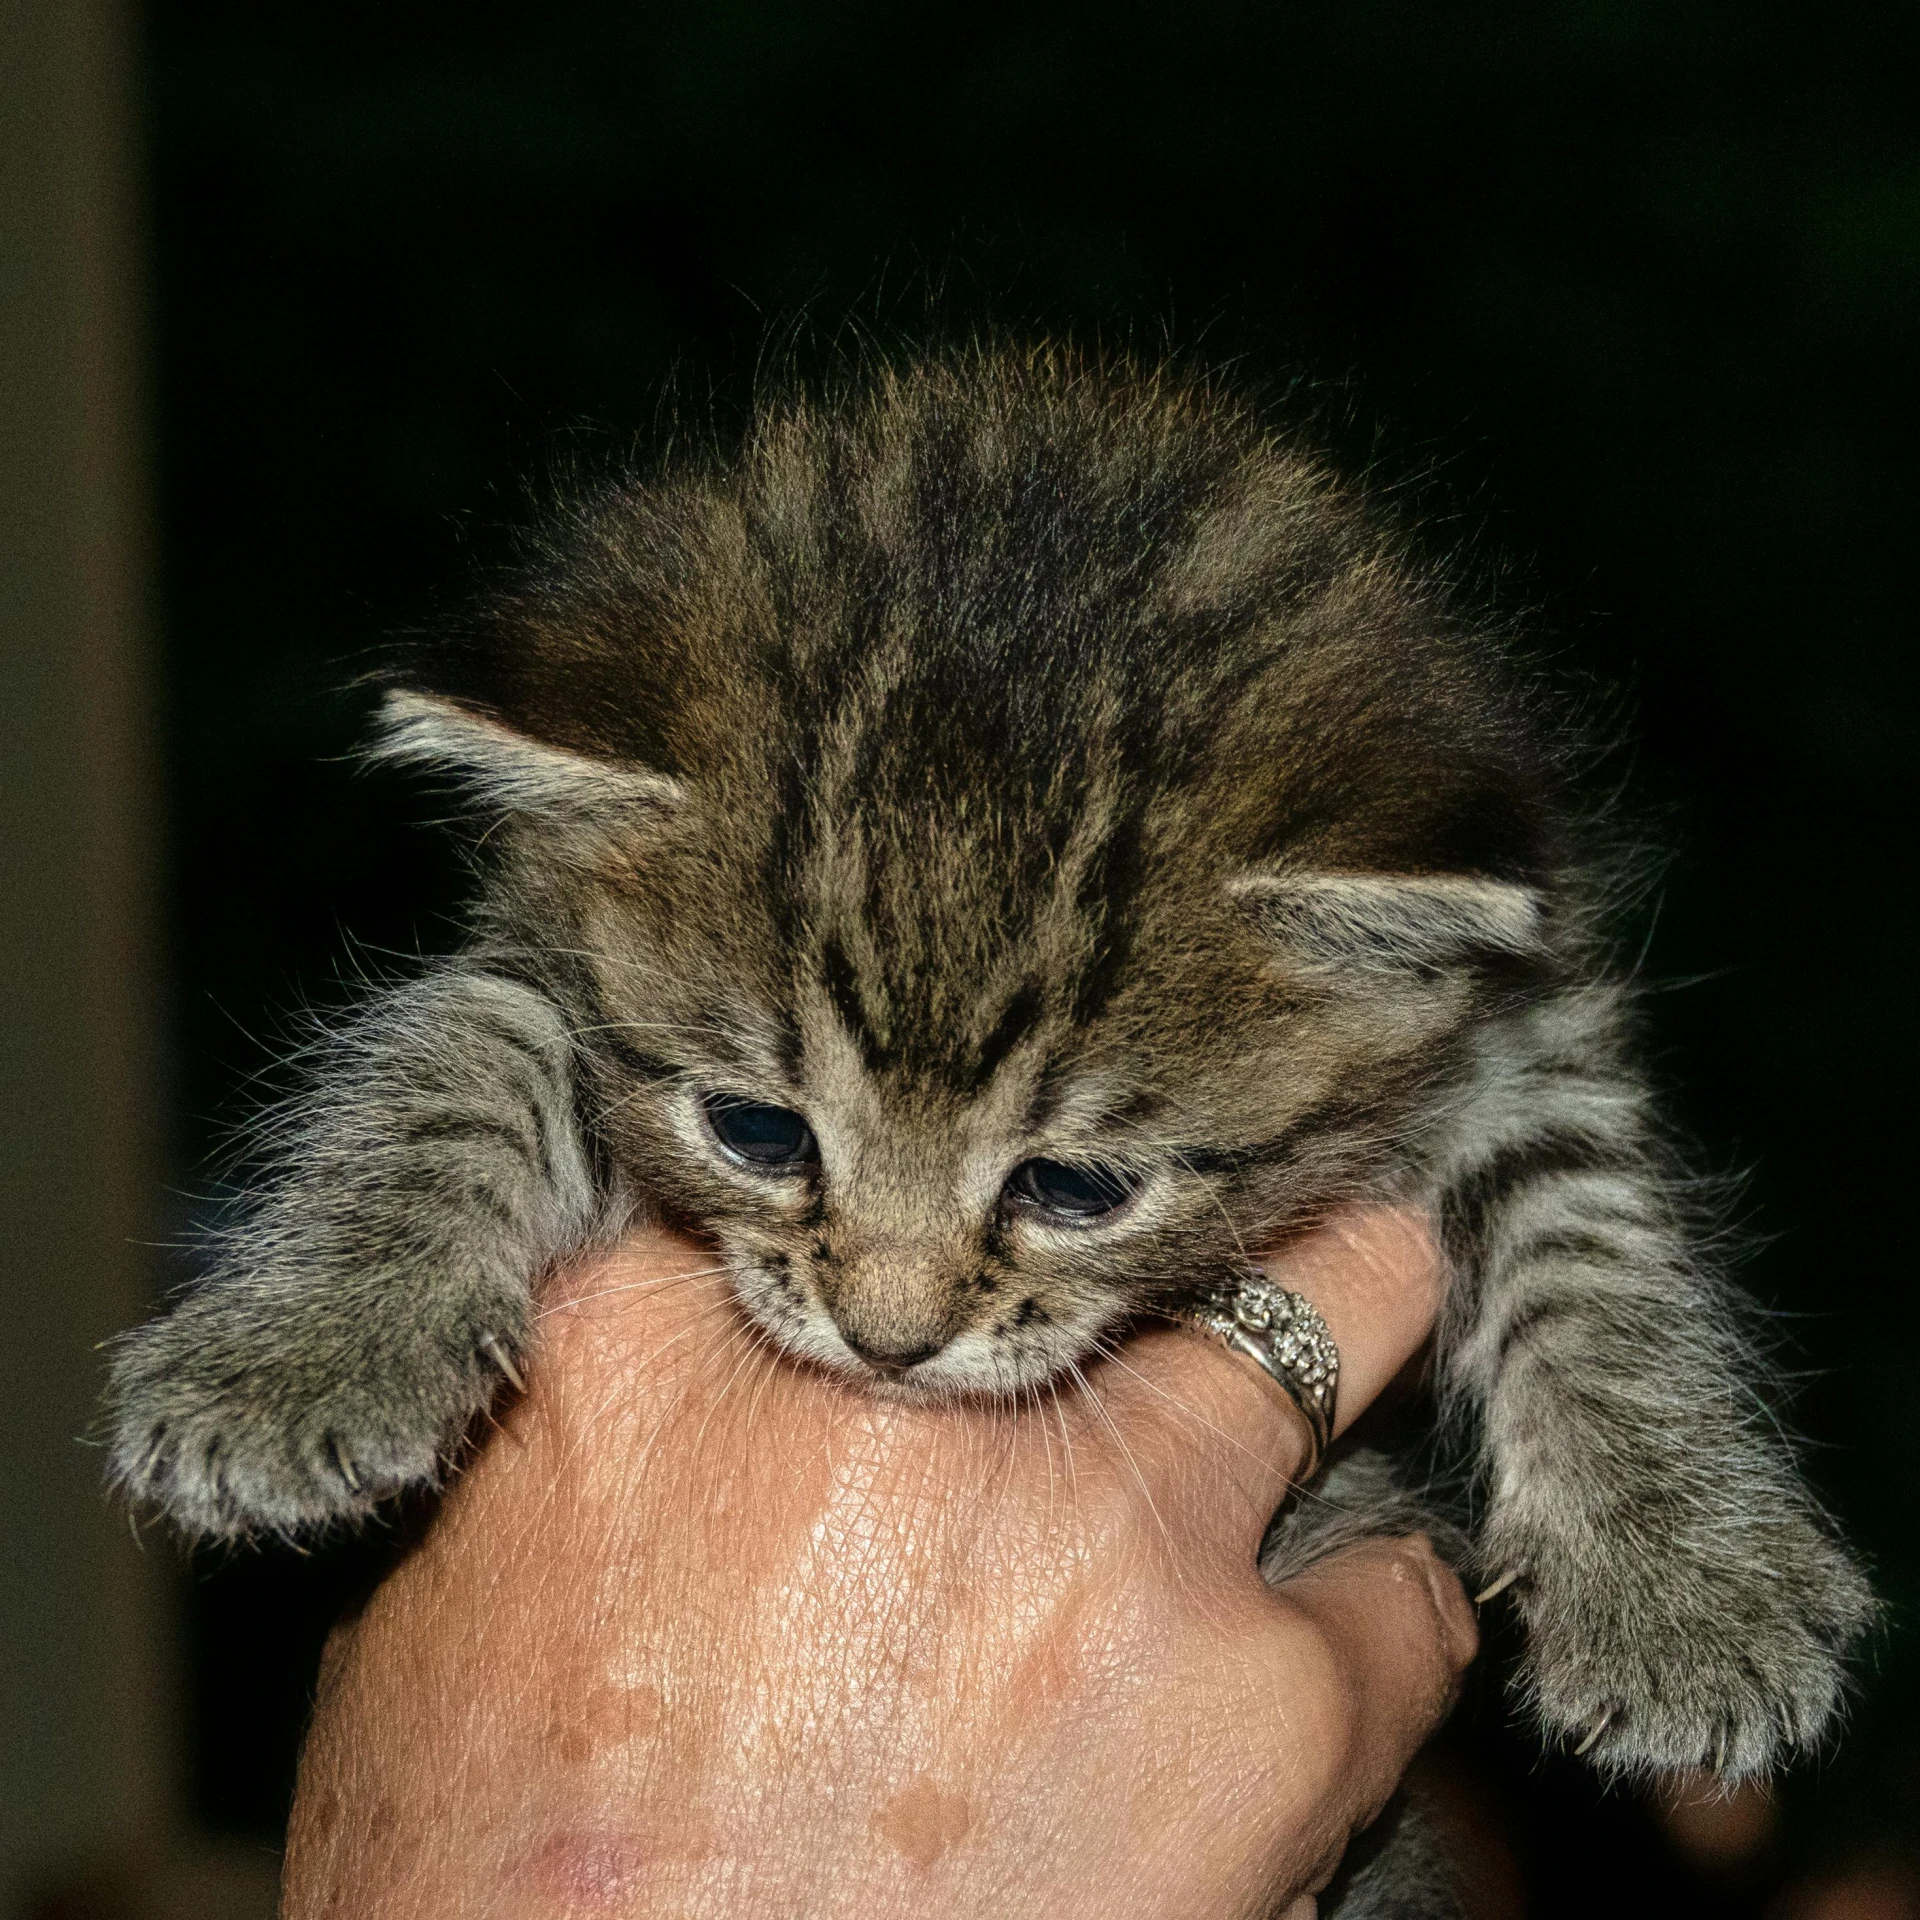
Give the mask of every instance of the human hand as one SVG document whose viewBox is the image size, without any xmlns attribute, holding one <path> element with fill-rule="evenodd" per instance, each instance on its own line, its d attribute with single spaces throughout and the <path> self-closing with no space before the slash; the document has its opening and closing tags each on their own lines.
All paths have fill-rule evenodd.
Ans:
<svg viewBox="0 0 1920 1920">
<path fill-rule="evenodd" d="M 285 1920 L 759 1913 L 957 1916 L 1031 1911 L 1114 1920 L 1265 1913 L 1320 1884 L 1445 1711 L 1476 1639 L 1465 1595 L 1423 1541 L 1373 1541 L 1270 1591 L 1254 1569 L 1256 1545 L 1306 1447 L 1304 1420 L 1252 1364 L 1178 1329 L 1151 1332 L 1088 1372 L 1089 1390 L 1048 1396 L 1019 1411 L 885 1401 L 778 1358 L 741 1322 L 711 1257 L 692 1243 L 651 1232 L 566 1275 L 547 1298 L 532 1390 L 450 1494 L 428 1538 L 330 1647 L 289 1839 Z M 1344 1424 L 1424 1341 L 1439 1299 L 1438 1263 L 1423 1228 L 1407 1215 L 1376 1211 L 1328 1229 L 1271 1272 L 1317 1301 L 1342 1348 Z"/>
</svg>

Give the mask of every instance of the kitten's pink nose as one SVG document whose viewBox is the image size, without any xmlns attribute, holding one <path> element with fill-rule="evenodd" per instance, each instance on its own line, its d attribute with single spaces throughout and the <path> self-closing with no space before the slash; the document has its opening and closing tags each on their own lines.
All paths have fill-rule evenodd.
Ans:
<svg viewBox="0 0 1920 1920">
<path fill-rule="evenodd" d="M 938 1340 L 911 1346 L 891 1345 L 871 1335 L 858 1336 L 842 1327 L 842 1337 L 851 1350 L 877 1371 L 891 1377 L 896 1377 L 936 1355 L 946 1342 Z"/>
</svg>

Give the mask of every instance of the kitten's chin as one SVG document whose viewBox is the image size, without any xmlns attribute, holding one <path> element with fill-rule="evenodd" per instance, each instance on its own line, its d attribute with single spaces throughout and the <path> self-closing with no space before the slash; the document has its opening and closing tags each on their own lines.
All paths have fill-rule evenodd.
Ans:
<svg viewBox="0 0 1920 1920">
<path fill-rule="evenodd" d="M 1046 1343 L 1028 1342 L 1015 1348 L 976 1329 L 962 1333 L 937 1355 L 904 1373 L 882 1371 L 851 1350 L 828 1315 L 795 1302 L 774 1286 L 755 1286 L 755 1275 L 734 1274 L 734 1292 L 741 1309 L 764 1336 L 790 1358 L 818 1367 L 841 1381 L 881 1399 L 904 1404 L 928 1405 L 967 1400 L 1015 1400 L 1065 1375 L 1097 1348 L 1104 1327 L 1089 1328 L 1078 1338 L 1065 1337 L 1062 1328 Z"/>
<path fill-rule="evenodd" d="M 892 1403 L 922 1407 L 985 1402 L 1019 1403 L 1025 1396 L 1066 1372 L 1064 1364 L 1043 1368 L 977 1367 L 943 1368 L 938 1361 L 925 1363 L 904 1374 L 883 1372 L 851 1356 L 829 1367 L 844 1382 L 875 1398 Z"/>
</svg>

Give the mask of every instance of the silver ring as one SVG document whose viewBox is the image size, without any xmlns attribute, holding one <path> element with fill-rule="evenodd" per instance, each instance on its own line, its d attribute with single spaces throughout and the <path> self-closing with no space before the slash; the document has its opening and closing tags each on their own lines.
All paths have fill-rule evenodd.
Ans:
<svg viewBox="0 0 1920 1920">
<path fill-rule="evenodd" d="M 1285 1390 L 1306 1419 L 1311 1435 L 1311 1451 L 1296 1477 L 1305 1482 L 1317 1470 L 1331 1442 L 1340 1367 L 1339 1353 L 1323 1315 L 1305 1296 L 1275 1284 L 1257 1270 L 1249 1268 L 1228 1276 L 1184 1311 L 1182 1320 L 1256 1363 Z"/>
</svg>

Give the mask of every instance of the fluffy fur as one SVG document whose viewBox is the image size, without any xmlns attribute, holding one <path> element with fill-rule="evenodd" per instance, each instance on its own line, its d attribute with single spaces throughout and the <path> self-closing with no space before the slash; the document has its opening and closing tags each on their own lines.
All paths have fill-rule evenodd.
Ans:
<svg viewBox="0 0 1920 1920">
<path fill-rule="evenodd" d="M 1722 1285 L 1690 1240 L 1566 796 L 1559 722 L 1425 564 L 1314 460 L 1205 386 L 1051 351 L 962 353 L 876 376 L 827 402 L 769 401 L 737 454 L 605 487 L 555 515 L 523 571 L 466 624 L 414 650 L 388 699 L 386 753 L 452 773 L 492 825 L 490 871 L 468 951 L 379 998 L 334 1042 L 261 1190 L 198 1292 L 118 1349 L 113 1388 L 118 1481 L 200 1534 L 315 1527 L 433 1476 L 525 1349 L 538 1273 L 638 1199 L 718 1240 L 744 1309 L 795 1355 L 903 1390 L 1009 1392 L 1053 1376 L 1129 1323 L 1359 1194 L 1396 1195 L 1432 1209 L 1454 1269 L 1437 1370 L 1443 1417 L 1477 1459 L 1477 1566 L 1507 1587 L 1529 1631 L 1519 1684 L 1541 1727 L 1611 1770 L 1699 1765 L 1754 1774 L 1821 1736 L 1869 1598 L 1762 1413 Z M 818 1160 L 772 1175 L 729 1156 L 713 1133 L 714 1100 L 765 1102 L 805 1116 Z M 1106 1169 L 1131 1192 L 1110 1214 L 1078 1222 L 1025 1203 L 1009 1176 L 1032 1160 Z"/>
</svg>

